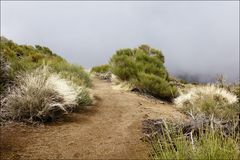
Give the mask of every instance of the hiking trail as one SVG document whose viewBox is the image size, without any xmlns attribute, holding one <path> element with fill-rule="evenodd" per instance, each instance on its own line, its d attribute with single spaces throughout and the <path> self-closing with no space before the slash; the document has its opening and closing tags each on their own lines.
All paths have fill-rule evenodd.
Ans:
<svg viewBox="0 0 240 160">
<path fill-rule="evenodd" d="M 17 123 L 9 124 L 1 128 L 1 158 L 18 159 L 140 159 L 147 158 L 148 154 L 147 145 L 139 139 L 143 136 L 141 130 L 142 120 L 150 118 L 164 118 L 179 121 L 184 119 L 184 115 L 180 113 L 171 105 L 166 103 L 164 104 L 127 91 L 114 90 L 111 83 L 93 78 L 93 87 L 89 90 L 96 98 L 96 104 L 86 111 L 82 113 L 74 113 L 69 115 L 65 120 L 38 126 L 24 125 Z"/>
</svg>

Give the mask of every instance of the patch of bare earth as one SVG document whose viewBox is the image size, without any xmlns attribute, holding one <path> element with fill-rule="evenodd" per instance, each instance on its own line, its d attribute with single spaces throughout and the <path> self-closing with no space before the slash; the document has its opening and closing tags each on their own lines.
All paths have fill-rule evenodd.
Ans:
<svg viewBox="0 0 240 160">
<path fill-rule="evenodd" d="M 173 108 L 171 105 L 158 103 L 157 101 L 152 101 L 136 94 L 124 91 L 113 90 L 110 83 L 96 79 L 93 79 L 94 87 L 90 90 L 97 98 L 97 102 L 95 106 L 83 113 L 69 115 L 66 120 L 39 126 L 27 126 L 14 123 L 6 125 L 1 128 L 1 138 L 0 147 L 1 155 L 0 159 L 85 159 L 143 159 L 148 158 L 148 150 L 146 144 L 139 139 L 142 137 L 141 128 L 142 120 L 149 118 L 165 118 L 177 121 L 183 120 L 184 116 Z"/>
</svg>

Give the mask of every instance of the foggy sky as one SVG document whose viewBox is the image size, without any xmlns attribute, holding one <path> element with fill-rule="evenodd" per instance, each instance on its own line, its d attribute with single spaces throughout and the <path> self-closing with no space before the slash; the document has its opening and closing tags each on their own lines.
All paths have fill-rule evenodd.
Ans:
<svg viewBox="0 0 240 160">
<path fill-rule="evenodd" d="M 162 51 L 166 60 L 166 66 L 170 73 L 174 75 L 186 73 L 196 75 L 211 75 L 204 78 L 211 78 L 220 73 L 224 74 L 231 81 L 238 81 L 239 77 L 239 2 L 235 1 L 227 2 L 183 2 L 165 2 L 161 1 L 157 2 L 142 2 L 138 1 L 124 2 L 111 1 L 107 2 L 46 2 L 33 1 L 31 2 L 1 2 L 1 35 L 2 35 L 20 44 L 38 44 L 46 46 L 72 63 L 79 64 L 87 68 L 98 65 L 107 63 L 112 54 L 118 49 L 123 48 L 133 48 L 143 44 L 147 44 Z"/>
</svg>

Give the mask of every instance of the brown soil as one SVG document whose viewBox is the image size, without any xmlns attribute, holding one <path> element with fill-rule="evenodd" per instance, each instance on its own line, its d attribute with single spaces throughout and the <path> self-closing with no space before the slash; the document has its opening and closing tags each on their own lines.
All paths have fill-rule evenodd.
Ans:
<svg viewBox="0 0 240 160">
<path fill-rule="evenodd" d="M 0 147 L 1 155 L 0 159 L 85 159 L 144 159 L 148 156 L 147 152 L 148 152 L 146 144 L 140 140 L 142 135 L 141 130 L 141 124 L 142 120 L 150 118 L 165 118 L 178 121 L 184 119 L 184 116 L 178 112 L 169 104 L 162 104 L 157 101 L 150 100 L 136 94 L 124 91 L 113 90 L 110 83 L 101 80 L 93 79 L 94 86 L 91 91 L 98 101 L 95 106 L 83 113 L 72 114 L 62 121 L 51 123 L 44 125 L 36 126 L 22 125 L 18 123 L 12 123 L 1 127 L 1 140 Z"/>
</svg>

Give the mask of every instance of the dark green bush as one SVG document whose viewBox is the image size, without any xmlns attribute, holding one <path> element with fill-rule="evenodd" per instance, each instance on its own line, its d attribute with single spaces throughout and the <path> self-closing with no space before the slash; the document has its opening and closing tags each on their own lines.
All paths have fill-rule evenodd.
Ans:
<svg viewBox="0 0 240 160">
<path fill-rule="evenodd" d="M 117 51 L 115 55 L 114 54 L 110 60 L 110 68 L 113 74 L 117 75 L 121 80 L 133 82 L 132 83 L 141 90 L 143 90 L 152 95 L 159 98 L 167 99 L 171 99 L 177 96 L 177 89 L 169 84 L 169 78 L 168 73 L 164 65 L 164 57 L 160 51 L 156 49 L 152 48 L 147 45 L 142 45 L 137 48 L 133 49 L 121 49 Z"/>
<path fill-rule="evenodd" d="M 139 78 L 135 83 L 136 87 L 144 90 L 148 93 L 156 97 L 168 100 L 170 100 L 178 95 L 177 89 L 176 88 L 171 86 L 166 80 L 158 76 L 152 74 L 140 73 L 139 72 L 138 78 Z"/>
<path fill-rule="evenodd" d="M 168 74 L 164 66 L 162 59 L 158 57 L 154 56 L 150 56 L 140 51 L 137 51 L 136 54 L 136 60 L 137 67 L 139 70 L 149 74 L 153 74 L 163 78 L 165 79 L 168 78 Z"/>
<path fill-rule="evenodd" d="M 127 55 L 126 54 L 128 54 L 128 52 L 125 52 L 127 53 L 125 54 L 121 54 L 117 53 L 117 54 L 113 56 L 110 63 L 111 67 L 111 71 L 121 79 L 127 81 L 137 77 L 138 72 L 138 68 L 136 64 L 133 60 L 133 58 Z M 129 50 L 125 50 L 127 51 Z"/>
<path fill-rule="evenodd" d="M 110 66 L 107 64 L 104 65 L 96 66 L 91 69 L 91 72 L 100 73 L 105 73 L 109 71 L 110 71 Z"/>
</svg>

